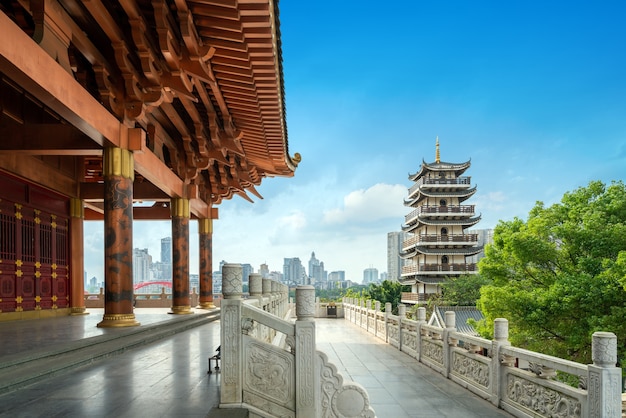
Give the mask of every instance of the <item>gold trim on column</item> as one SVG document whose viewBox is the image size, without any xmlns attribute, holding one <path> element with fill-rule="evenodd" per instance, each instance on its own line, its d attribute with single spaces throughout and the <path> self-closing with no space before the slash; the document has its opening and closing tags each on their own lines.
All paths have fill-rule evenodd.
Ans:
<svg viewBox="0 0 626 418">
<path fill-rule="evenodd" d="M 136 321 L 134 314 L 105 314 L 102 321 L 96 325 L 100 328 L 113 328 L 122 327 L 137 326 L 141 324 Z"/>
<path fill-rule="evenodd" d="M 213 230 L 212 219 L 208 218 L 201 218 L 203 219 L 198 219 L 198 230 L 199 234 L 212 234 Z"/>
<path fill-rule="evenodd" d="M 171 208 L 171 214 L 172 218 L 190 218 L 190 212 L 189 199 L 181 198 L 172 198 L 170 206 Z"/>
<path fill-rule="evenodd" d="M 70 198 L 70 216 L 74 218 L 77 218 L 84 219 L 84 207 L 83 200 L 78 198 Z"/>
<path fill-rule="evenodd" d="M 132 152 L 121 148 L 113 147 L 108 147 L 104 149 L 103 156 L 103 176 L 121 176 L 129 179 L 134 180 L 134 161 Z"/>
<path fill-rule="evenodd" d="M 185 306 L 172 306 L 171 308 L 171 312 L 168 312 L 168 314 L 175 314 L 179 315 L 183 314 L 194 314 L 194 313 L 189 305 Z"/>
</svg>

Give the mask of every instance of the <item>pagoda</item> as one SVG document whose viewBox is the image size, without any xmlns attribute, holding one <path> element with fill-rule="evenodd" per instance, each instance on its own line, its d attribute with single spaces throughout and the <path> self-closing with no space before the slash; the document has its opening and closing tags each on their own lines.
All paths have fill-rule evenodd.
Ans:
<svg viewBox="0 0 626 418">
<path fill-rule="evenodd" d="M 484 248 L 478 245 L 478 234 L 466 233 L 467 229 L 477 224 L 480 220 L 480 215 L 476 215 L 474 205 L 462 204 L 476 192 L 476 187 L 471 185 L 471 177 L 463 175 L 470 166 L 471 162 L 456 163 L 442 162 L 440 158 L 439 142 L 437 137 L 435 162 L 431 163 L 422 162 L 420 170 L 414 174 L 410 174 L 408 179 L 415 183 L 408 191 L 408 197 L 403 203 L 412 210 L 405 218 L 405 223 L 402 227 L 407 237 L 402 246 L 400 256 L 406 260 L 402 270 L 400 282 L 413 288 L 410 294 L 403 294 L 402 302 L 417 303 L 425 301 L 430 297 L 441 292 L 441 283 L 448 278 L 477 273 L 476 263 L 467 263 L 466 258 L 477 254 Z"/>
</svg>

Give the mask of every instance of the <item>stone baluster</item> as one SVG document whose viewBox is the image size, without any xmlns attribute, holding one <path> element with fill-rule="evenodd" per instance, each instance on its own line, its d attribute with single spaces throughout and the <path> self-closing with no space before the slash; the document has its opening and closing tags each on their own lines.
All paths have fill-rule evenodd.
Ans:
<svg viewBox="0 0 626 418">
<path fill-rule="evenodd" d="M 444 375 L 447 379 L 450 375 L 451 367 L 452 347 L 456 346 L 456 343 L 452 344 L 451 341 L 450 333 L 456 331 L 456 321 L 455 312 L 451 311 L 446 311 L 444 315 L 445 327 L 442 332 L 443 352 L 443 365 Z"/>
<path fill-rule="evenodd" d="M 381 309 L 381 302 L 379 301 L 375 301 L 375 305 L 374 320 L 374 335 L 381 337 L 377 334 L 379 334 L 378 325 L 378 315 Z"/>
<path fill-rule="evenodd" d="M 262 278 L 262 292 L 264 301 L 263 302 L 263 306 L 261 306 L 261 309 L 263 309 L 269 312 L 270 312 L 271 302 L 272 298 L 271 297 L 271 279 L 266 278 Z"/>
<path fill-rule="evenodd" d="M 270 286 L 272 297 L 272 308 L 271 313 L 277 316 L 279 315 L 278 310 L 279 299 L 278 288 L 278 284 L 275 280 L 271 280 L 270 282 Z"/>
<path fill-rule="evenodd" d="M 398 304 L 398 350 L 402 351 L 403 336 L 404 338 L 403 334 L 405 331 L 403 327 L 403 320 L 406 320 L 406 305 L 402 304 Z"/>
<path fill-rule="evenodd" d="M 422 352 L 422 335 L 423 337 L 422 325 L 426 324 L 426 307 L 418 307 L 417 312 L 417 330 L 416 334 L 417 340 L 417 360 L 421 362 Z"/>
<path fill-rule="evenodd" d="M 385 303 L 385 339 L 386 343 L 390 343 L 389 338 L 389 331 L 390 323 L 389 316 L 392 315 L 392 305 L 390 302 L 386 302 L 388 303 Z"/>
<path fill-rule="evenodd" d="M 223 299 L 221 303 L 221 356 L 222 364 L 220 394 L 220 404 L 242 403 L 243 399 L 243 364 L 242 313 L 243 269 L 241 264 L 223 264 L 222 269 L 222 289 Z"/>
<path fill-rule="evenodd" d="M 318 408 L 320 396 L 319 377 L 316 372 L 316 351 L 314 314 L 315 308 L 315 287 L 306 285 L 296 287 L 296 311 L 295 334 L 296 392 L 296 418 L 305 418 L 318 416 Z"/>
<path fill-rule="evenodd" d="M 501 377 L 504 372 L 504 368 L 513 365 L 515 359 L 504 356 L 501 353 L 501 347 L 511 346 L 508 340 L 508 320 L 503 318 L 496 318 L 494 321 L 494 339 L 492 343 L 491 353 L 492 355 L 490 383 L 492 388 L 491 401 L 495 406 L 499 407 L 501 398 L 503 397 L 506 390 L 506 386 L 502 385 L 503 380 Z"/>
<path fill-rule="evenodd" d="M 587 415 L 591 418 L 618 418 L 622 416 L 621 379 L 621 369 L 616 367 L 617 359 L 617 339 L 616 335 L 610 332 L 595 332 L 592 336 L 592 358 L 593 364 L 588 366 L 588 406 L 589 410 Z"/>
</svg>

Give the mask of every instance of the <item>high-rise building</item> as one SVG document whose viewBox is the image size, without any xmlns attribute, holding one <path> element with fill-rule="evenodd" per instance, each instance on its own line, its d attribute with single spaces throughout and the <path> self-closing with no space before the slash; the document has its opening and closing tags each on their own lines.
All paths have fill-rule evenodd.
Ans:
<svg viewBox="0 0 626 418">
<path fill-rule="evenodd" d="M 440 284 L 449 277 L 457 277 L 478 272 L 475 263 L 467 262 L 466 258 L 477 254 L 483 249 L 478 244 L 478 235 L 466 233 L 466 229 L 475 225 L 480 221 L 480 215 L 476 215 L 474 205 L 462 204 L 476 192 L 476 187 L 471 187 L 471 177 L 462 175 L 470 166 L 470 161 L 459 163 L 441 162 L 440 157 L 439 142 L 437 138 L 435 163 L 422 162 L 420 170 L 408 178 L 415 183 L 409 190 L 405 205 L 411 207 L 411 212 L 406 216 L 403 231 L 407 233 L 407 239 L 403 242 L 401 256 L 408 261 L 402 269 L 400 282 L 405 285 L 411 285 L 413 294 L 418 297 L 410 299 L 418 302 L 440 292 Z"/>
<path fill-rule="evenodd" d="M 266 263 L 262 263 L 264 264 L 261 264 L 259 270 L 259 274 L 261 274 L 262 278 L 268 278 L 270 273 L 268 265 Z"/>
<path fill-rule="evenodd" d="M 468 232 L 471 234 L 476 234 L 478 237 L 477 245 L 483 249 L 477 254 L 466 258 L 467 263 L 473 263 L 477 264 L 484 256 L 484 247 L 489 244 L 493 243 L 493 229 L 477 229 Z"/>
<path fill-rule="evenodd" d="M 291 285 L 307 284 L 305 278 L 306 276 L 304 267 L 303 267 L 299 258 L 295 257 L 296 258 L 284 258 L 283 272 L 284 276 L 284 282 Z"/>
<path fill-rule="evenodd" d="M 142 249 L 134 248 L 133 251 L 133 284 L 141 283 L 142 282 L 151 280 L 151 274 L 152 256 L 148 252 L 147 248 Z"/>
<path fill-rule="evenodd" d="M 345 281 L 345 271 L 333 271 L 328 274 L 328 281 L 330 282 Z"/>
<path fill-rule="evenodd" d="M 400 257 L 402 247 L 402 243 L 405 239 L 406 233 L 402 231 L 390 232 L 387 235 L 387 276 L 389 280 L 398 281 L 401 276 L 401 270 L 405 263 L 404 259 Z"/>
<path fill-rule="evenodd" d="M 246 264 L 241 264 L 242 266 L 242 281 L 245 285 L 249 283 L 249 275 L 254 272 L 254 271 L 253 267 L 249 264 L 245 263 Z"/>
<path fill-rule="evenodd" d="M 315 257 L 315 252 L 311 252 L 311 257 L 308 264 L 309 268 L 308 274 L 311 279 L 311 284 L 321 283 L 325 280 L 324 263 L 319 260 Z"/>
<path fill-rule="evenodd" d="M 168 281 L 172 281 L 172 241 L 171 237 L 165 237 L 161 239 L 161 246 L 160 263 L 161 261 L 160 270 L 161 274 L 160 279 Z"/>
<path fill-rule="evenodd" d="M 366 268 L 363 272 L 363 284 L 377 283 L 378 281 L 378 269 L 371 267 L 370 268 Z"/>
</svg>

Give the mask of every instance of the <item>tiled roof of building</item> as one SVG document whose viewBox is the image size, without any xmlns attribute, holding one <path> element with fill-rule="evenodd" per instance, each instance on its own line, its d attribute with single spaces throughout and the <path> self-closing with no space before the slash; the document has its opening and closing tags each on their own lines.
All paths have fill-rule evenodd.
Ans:
<svg viewBox="0 0 626 418">
<path fill-rule="evenodd" d="M 445 327 L 445 312 L 450 311 L 455 312 L 456 326 L 457 331 L 466 334 L 474 336 L 478 336 L 478 334 L 472 326 L 467 323 L 470 318 L 477 321 L 484 319 L 482 312 L 473 306 L 436 306 L 428 323 L 430 325 L 434 325 L 440 327 Z"/>
</svg>

